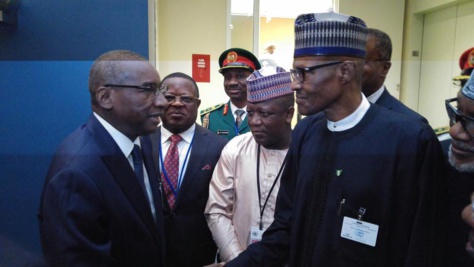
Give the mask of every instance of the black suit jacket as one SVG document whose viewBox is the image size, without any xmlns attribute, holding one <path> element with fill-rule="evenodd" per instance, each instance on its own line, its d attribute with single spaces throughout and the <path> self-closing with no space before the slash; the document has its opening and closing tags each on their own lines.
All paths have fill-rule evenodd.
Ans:
<svg viewBox="0 0 474 267">
<path fill-rule="evenodd" d="M 155 220 L 152 214 L 148 199 L 140 185 L 130 164 L 114 140 L 95 117 L 91 115 L 89 121 L 64 140 L 56 153 L 45 181 L 38 215 L 42 247 L 45 259 L 50 266 L 164 266 L 164 235 L 162 214 L 158 211 L 162 210 L 157 175 L 151 161 L 151 145 L 148 138 L 142 139 L 142 149 L 154 197 L 154 204 L 157 211 Z"/>
<path fill-rule="evenodd" d="M 221 151 L 227 142 L 225 138 L 221 137 L 207 129 L 196 124 L 192 149 L 189 157 L 187 166 L 176 202 L 173 210 L 170 210 L 168 203 L 164 200 L 163 208 L 166 234 L 167 255 L 166 256 L 168 267 L 174 266 L 178 267 L 187 266 L 203 266 L 214 262 L 217 249 L 204 216 L 204 210 L 208 199 L 209 191 L 209 184 L 215 166 L 220 156 Z M 150 136 L 153 146 L 153 152 L 154 162 L 159 164 L 159 150 L 161 143 L 161 127 L 156 132 Z"/>
<path fill-rule="evenodd" d="M 428 123 L 427 119 L 422 116 L 418 113 L 412 110 L 406 106 L 401 102 L 392 96 L 390 94 L 386 88 L 384 88 L 384 91 L 380 97 L 375 103 L 388 109 L 398 113 L 404 114 L 404 115 L 414 119 L 417 120 L 421 121 L 428 124 Z"/>
</svg>

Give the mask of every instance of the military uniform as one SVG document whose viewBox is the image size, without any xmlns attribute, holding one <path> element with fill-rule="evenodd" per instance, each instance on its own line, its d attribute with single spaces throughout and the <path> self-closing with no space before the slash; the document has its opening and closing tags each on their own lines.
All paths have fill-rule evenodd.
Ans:
<svg viewBox="0 0 474 267">
<path fill-rule="evenodd" d="M 208 129 L 229 140 L 236 136 L 250 131 L 248 124 L 247 116 L 246 115 L 239 128 L 236 126 L 234 117 L 230 108 L 230 100 L 229 102 L 220 104 L 214 106 L 201 111 L 200 114 L 202 126 Z"/>
<path fill-rule="evenodd" d="M 229 140 L 236 136 L 250 131 L 248 124 L 247 116 L 246 115 L 239 128 L 236 126 L 235 119 L 230 106 L 230 99 L 227 103 L 223 103 L 203 110 L 200 113 L 202 126 Z M 235 69 L 243 69 L 248 71 L 251 73 L 261 68 L 261 66 L 257 58 L 250 52 L 241 48 L 229 48 L 220 55 L 218 62 L 220 67 L 219 72 L 223 75 L 230 70 Z"/>
</svg>

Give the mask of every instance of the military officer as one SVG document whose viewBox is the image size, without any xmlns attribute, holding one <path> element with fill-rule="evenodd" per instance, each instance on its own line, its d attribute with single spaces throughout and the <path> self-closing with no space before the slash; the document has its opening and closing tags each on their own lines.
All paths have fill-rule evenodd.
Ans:
<svg viewBox="0 0 474 267">
<path fill-rule="evenodd" d="M 238 135 L 244 133 L 249 132 L 250 129 L 247 122 L 246 110 L 247 102 L 247 84 L 246 80 L 254 70 L 259 70 L 261 66 L 257 58 L 250 52 L 244 49 L 238 48 L 232 48 L 223 52 L 219 58 L 219 71 L 224 77 L 224 88 L 226 93 L 231 99 L 227 102 L 205 109 L 200 112 L 202 126 L 208 129 L 229 140 Z"/>
</svg>

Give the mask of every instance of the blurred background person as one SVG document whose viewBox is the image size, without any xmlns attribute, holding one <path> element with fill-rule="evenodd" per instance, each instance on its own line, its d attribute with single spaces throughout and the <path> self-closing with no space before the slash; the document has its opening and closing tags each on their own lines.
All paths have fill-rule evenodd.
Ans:
<svg viewBox="0 0 474 267">
<path fill-rule="evenodd" d="M 428 123 L 426 119 L 422 116 L 409 108 L 390 94 L 384 84 L 384 82 L 387 76 L 391 66 L 392 43 L 390 37 L 384 32 L 378 29 L 368 28 L 368 34 L 366 48 L 367 53 L 364 68 L 362 87 L 362 91 L 367 98 L 369 102 L 377 104 L 395 112 L 403 114 L 409 117 L 423 122 Z"/>
</svg>

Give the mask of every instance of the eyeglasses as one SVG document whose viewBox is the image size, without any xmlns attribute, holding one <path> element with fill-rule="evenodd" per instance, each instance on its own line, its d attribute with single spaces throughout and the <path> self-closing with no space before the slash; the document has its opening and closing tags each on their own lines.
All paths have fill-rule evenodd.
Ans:
<svg viewBox="0 0 474 267">
<path fill-rule="evenodd" d="M 186 104 L 190 104 L 194 102 L 196 100 L 198 100 L 199 99 L 193 96 L 189 96 L 183 95 L 179 96 L 171 95 L 165 95 L 164 97 L 170 105 L 171 104 L 172 104 L 179 100 L 181 103 Z"/>
<path fill-rule="evenodd" d="M 450 122 L 450 126 L 452 126 L 456 123 L 460 121 L 461 125 L 468 135 L 474 138 L 474 118 L 464 115 L 461 114 L 458 109 L 454 108 L 450 103 L 453 102 L 457 102 L 457 98 L 446 99 L 445 102 L 447 112 Z"/>
<path fill-rule="evenodd" d="M 366 59 L 365 62 L 366 64 L 372 62 L 390 62 L 390 60 L 388 60 L 380 58 L 381 59 Z"/>
<path fill-rule="evenodd" d="M 290 69 L 291 77 L 293 82 L 294 81 L 296 80 L 303 84 L 304 78 L 305 80 L 304 73 L 316 70 L 317 69 L 318 69 L 330 66 L 342 63 L 342 61 L 338 61 L 336 62 L 332 62 L 324 64 L 309 67 L 301 68 L 297 67 L 294 69 Z"/>
<path fill-rule="evenodd" d="M 155 84 L 135 85 L 128 85 L 110 84 L 106 84 L 103 86 L 108 87 L 127 88 L 132 88 L 144 91 L 145 92 L 152 93 L 155 95 L 161 94 L 165 94 L 168 90 L 168 87 L 165 85 L 159 86 L 159 87 Z"/>
</svg>

